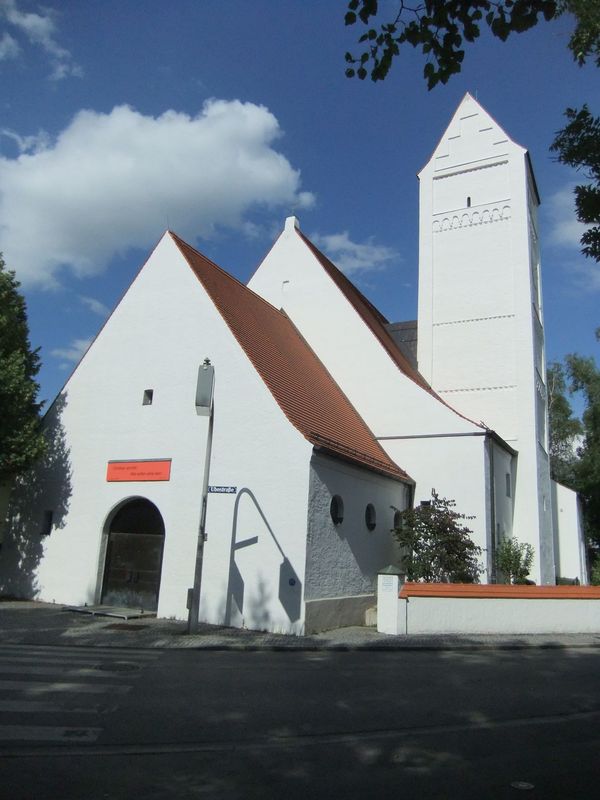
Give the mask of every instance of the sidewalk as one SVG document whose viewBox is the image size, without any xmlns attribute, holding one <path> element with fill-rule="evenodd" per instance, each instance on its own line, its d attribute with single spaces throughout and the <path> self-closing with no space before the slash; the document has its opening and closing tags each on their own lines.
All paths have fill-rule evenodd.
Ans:
<svg viewBox="0 0 600 800">
<path fill-rule="evenodd" d="M 110 617 L 95 617 L 63 610 L 63 606 L 29 601 L 0 601 L 0 645 L 21 644 L 44 646 L 62 646 L 140 648 L 171 648 L 250 651 L 254 650 L 297 651 L 332 650 L 458 650 L 595 647 L 600 649 L 600 635 L 588 634 L 491 636 L 485 635 L 421 635 L 393 636 L 379 633 L 373 628 L 359 627 L 343 628 L 304 637 L 281 635 L 213 625 L 201 624 L 199 634 L 187 635 L 185 622 L 147 617 L 127 621 Z"/>
</svg>

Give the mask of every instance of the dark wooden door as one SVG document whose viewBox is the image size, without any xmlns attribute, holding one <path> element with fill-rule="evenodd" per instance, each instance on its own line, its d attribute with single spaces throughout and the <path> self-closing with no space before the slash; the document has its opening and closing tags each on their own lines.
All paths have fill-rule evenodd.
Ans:
<svg viewBox="0 0 600 800">
<path fill-rule="evenodd" d="M 102 604 L 153 611 L 157 609 L 160 584 L 164 537 L 164 526 L 158 509 L 148 501 L 134 500 L 120 510 L 110 526 L 102 595 Z"/>
</svg>

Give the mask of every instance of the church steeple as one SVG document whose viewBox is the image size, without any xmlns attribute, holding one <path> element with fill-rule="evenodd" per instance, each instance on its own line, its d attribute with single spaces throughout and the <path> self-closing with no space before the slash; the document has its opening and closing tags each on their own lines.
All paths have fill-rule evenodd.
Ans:
<svg viewBox="0 0 600 800">
<path fill-rule="evenodd" d="M 470 94 L 466 94 L 420 176 L 420 220 L 418 368 L 435 390 L 457 410 L 495 430 L 520 453 L 514 512 L 514 532 L 522 541 L 531 536 L 539 561 L 539 577 L 550 583 L 554 578 L 551 531 L 543 322 L 542 318 L 537 221 L 538 194 L 526 149 L 515 143 Z"/>
</svg>

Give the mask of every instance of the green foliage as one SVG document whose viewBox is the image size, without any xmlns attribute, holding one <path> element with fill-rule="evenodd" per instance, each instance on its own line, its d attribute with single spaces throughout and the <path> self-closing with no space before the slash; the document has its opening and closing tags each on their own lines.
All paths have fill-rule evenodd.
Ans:
<svg viewBox="0 0 600 800">
<path fill-rule="evenodd" d="M 573 354 L 567 356 L 564 365 L 552 364 L 548 369 L 549 408 L 550 414 L 550 453 L 552 477 L 577 492 L 582 502 L 584 527 L 587 540 L 600 547 L 600 371 L 594 359 Z M 584 408 L 580 421 L 571 416 L 570 402 L 566 394 L 578 393 L 583 398 Z M 595 334 L 600 340 L 600 328 Z"/>
<path fill-rule="evenodd" d="M 474 43 L 486 26 L 497 39 L 505 41 L 511 33 L 520 33 L 528 30 L 543 20 L 549 21 L 567 12 L 573 17 L 576 25 L 567 45 L 578 64 L 583 65 L 589 57 L 600 67 L 600 1 L 591 0 L 417 0 L 411 5 L 399 0 L 397 14 L 391 21 L 375 24 L 379 9 L 378 0 L 350 0 L 345 18 L 345 25 L 361 23 L 369 29 L 357 40 L 366 47 L 359 56 L 346 52 L 346 75 L 364 80 L 369 74 L 373 82 L 385 79 L 403 44 L 420 48 L 425 58 L 423 73 L 430 90 L 439 83 L 446 84 L 452 75 L 460 72 L 465 55 L 465 43 Z M 585 171 L 591 182 L 575 188 L 577 216 L 580 221 L 591 226 L 582 236 L 582 253 L 600 262 L 600 120 L 592 116 L 585 104 L 581 110 L 567 109 L 568 125 L 558 133 L 552 147 L 561 162 Z"/>
<path fill-rule="evenodd" d="M 519 543 L 516 538 L 504 539 L 497 547 L 495 555 L 495 563 L 497 568 L 502 575 L 505 583 L 519 584 L 525 582 L 531 570 L 534 554 L 534 549 L 532 545 L 528 543 Z"/>
<path fill-rule="evenodd" d="M 370 28 L 359 39 L 359 43 L 367 43 L 367 47 L 357 58 L 346 52 L 347 69 L 346 76 L 364 79 L 369 73 L 373 81 L 384 80 L 403 44 L 419 48 L 426 57 L 424 76 L 430 89 L 439 83 L 445 84 L 453 74 L 460 72 L 465 53 L 464 44 L 473 42 L 479 37 L 482 27 L 487 26 L 495 36 L 503 41 L 512 33 L 520 33 L 536 25 L 540 19 L 551 20 L 563 9 L 553 0 L 429 0 L 408 6 L 403 0 L 399 0 L 397 13 L 394 19 Z M 345 18 L 346 26 L 360 22 L 367 26 L 371 25 L 379 10 L 377 0 L 350 0 Z M 595 44 L 580 34 L 577 45 L 584 57 Z"/>
<path fill-rule="evenodd" d="M 29 468 L 44 452 L 44 439 L 41 431 L 39 414 L 41 406 L 36 400 L 39 387 L 35 380 L 40 367 L 38 350 L 31 351 L 25 302 L 19 291 L 19 284 L 12 272 L 5 269 L 5 263 L 0 255 L 0 471 L 0 483 L 4 483 Z"/>
<path fill-rule="evenodd" d="M 582 415 L 583 437 L 577 452 L 578 459 L 575 465 L 575 488 L 582 500 L 585 527 L 588 538 L 600 545 L 600 372 L 593 358 L 587 358 L 576 355 L 568 355 L 566 359 L 567 373 L 570 379 L 570 392 L 578 392 L 583 396 L 585 407 Z M 595 334 L 600 340 L 600 328 Z"/>
<path fill-rule="evenodd" d="M 471 530 L 461 522 L 472 518 L 455 511 L 456 502 L 438 496 L 432 489 L 432 500 L 427 504 L 403 511 L 400 516 L 400 526 L 393 532 L 403 553 L 403 566 L 410 581 L 474 583 L 478 581 L 482 569 L 478 560 L 482 551 L 470 538 Z"/>
<path fill-rule="evenodd" d="M 590 226 L 583 234 L 581 240 L 583 254 L 600 262 L 600 118 L 592 116 L 586 104 L 579 110 L 569 108 L 564 112 L 569 122 L 557 135 L 550 149 L 558 154 L 558 161 L 582 171 L 590 183 L 575 186 L 575 201 L 578 220 Z M 600 50 L 598 57 L 600 64 Z"/>
<path fill-rule="evenodd" d="M 583 431 L 583 427 L 581 421 L 572 415 L 571 405 L 566 395 L 567 391 L 567 380 L 564 366 L 557 362 L 548 365 L 547 374 L 550 457 L 551 475 L 553 479 L 574 490 L 576 484 L 575 473 L 575 468 L 577 460 L 576 449 L 576 444 Z"/>
<path fill-rule="evenodd" d="M 600 556 L 596 556 L 591 568 L 590 580 L 590 584 L 596 586 L 600 585 Z"/>
</svg>

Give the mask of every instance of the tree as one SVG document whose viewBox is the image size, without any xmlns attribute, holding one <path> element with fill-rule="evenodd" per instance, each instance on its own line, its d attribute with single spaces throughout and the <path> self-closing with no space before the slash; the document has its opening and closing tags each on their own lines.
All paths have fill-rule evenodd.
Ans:
<svg viewBox="0 0 600 800">
<path fill-rule="evenodd" d="M 402 45 L 410 45 L 414 48 L 420 47 L 426 58 L 424 76 L 430 89 L 440 82 L 445 84 L 453 74 L 460 72 L 465 53 L 464 43 L 472 43 L 480 36 L 482 27 L 487 26 L 493 35 L 504 42 L 511 33 L 521 33 L 533 27 L 542 19 L 548 21 L 567 11 L 575 16 L 576 26 L 568 45 L 579 64 L 583 64 L 591 55 L 600 66 L 600 11 L 598 4 L 585 0 L 424 0 L 415 0 L 409 5 L 403 0 L 398 0 L 398 12 L 392 20 L 370 27 L 359 39 L 359 43 L 368 43 L 366 48 L 358 57 L 346 52 L 347 76 L 363 79 L 369 75 L 373 81 L 385 79 Z M 361 21 L 367 27 L 378 14 L 379 8 L 378 0 L 350 0 L 344 23 L 349 26 Z"/>
<path fill-rule="evenodd" d="M 404 555 L 403 564 L 409 580 L 424 580 L 430 582 L 457 582 L 470 583 L 477 582 L 482 571 L 479 561 L 482 551 L 470 538 L 471 530 L 461 522 L 473 518 L 454 511 L 456 505 L 454 501 L 442 498 L 432 489 L 432 500 L 414 508 L 407 509 L 400 514 L 399 527 L 393 531 Z"/>
<path fill-rule="evenodd" d="M 548 404 L 549 418 L 549 438 L 551 475 L 554 480 L 572 489 L 576 486 L 575 468 L 577 460 L 576 449 L 577 443 L 583 432 L 583 427 L 581 421 L 573 416 L 571 406 L 567 396 L 567 379 L 564 366 L 556 361 L 548 365 L 547 374 Z"/>
<path fill-rule="evenodd" d="M 584 399 L 585 407 L 582 416 L 583 437 L 577 451 L 577 460 L 574 466 L 574 488 L 581 496 L 587 540 L 594 542 L 596 547 L 600 547 L 600 370 L 593 359 L 571 354 L 566 359 L 567 374 L 570 378 L 570 392 L 580 392 Z M 596 332 L 596 338 L 600 340 L 600 327 Z"/>
<path fill-rule="evenodd" d="M 19 284 L 13 272 L 5 269 L 5 262 L 0 254 L 0 485 L 6 483 L 29 468 L 44 452 L 45 446 L 39 415 L 42 404 L 37 402 L 38 385 L 35 379 L 40 367 L 38 350 L 31 350 L 25 300 L 19 292 Z"/>
<path fill-rule="evenodd" d="M 580 110 L 568 108 L 564 114 L 570 122 L 558 133 L 550 149 L 558 154 L 558 161 L 582 171 L 590 183 L 575 186 L 575 201 L 578 220 L 590 226 L 581 236 L 582 254 L 600 262 L 600 118 L 592 116 L 586 103 Z"/>
<path fill-rule="evenodd" d="M 505 582 L 512 584 L 521 584 L 526 583 L 527 577 L 530 573 L 534 555 L 534 549 L 532 545 L 528 543 L 519 543 L 516 538 L 502 540 L 498 546 L 495 555 L 495 563 L 497 568 L 503 576 Z"/>
<path fill-rule="evenodd" d="M 459 73 L 465 56 L 464 43 L 474 43 L 486 26 L 495 37 L 504 41 L 513 33 L 521 33 L 535 26 L 541 20 L 548 21 L 568 12 L 575 18 L 575 27 L 568 44 L 574 58 L 581 67 L 590 58 L 600 67 L 600 1 L 590 0 L 416 0 L 410 6 L 403 0 L 398 0 L 398 12 L 391 21 L 374 23 L 380 9 L 377 0 L 350 0 L 345 18 L 346 26 L 361 22 L 367 29 L 358 40 L 367 47 L 357 56 L 346 52 L 346 75 L 364 80 L 369 74 L 373 82 L 385 79 L 403 44 L 420 47 L 425 58 L 424 74 L 429 90 L 439 83 L 446 84 L 453 74 Z M 576 187 L 576 210 L 579 221 L 592 226 L 583 235 L 581 241 L 583 254 L 600 262 L 600 119 L 593 117 L 586 104 L 581 110 L 568 108 L 565 113 L 569 122 L 556 136 L 550 149 L 558 154 L 558 161 L 584 171 L 591 183 Z"/>
</svg>

